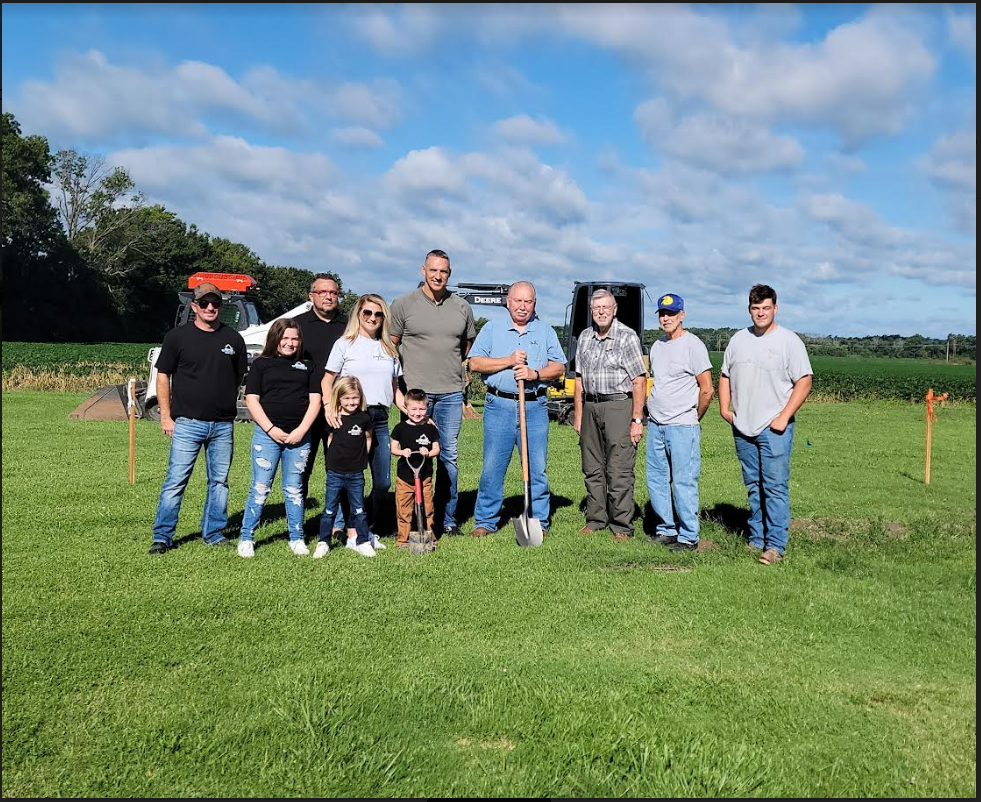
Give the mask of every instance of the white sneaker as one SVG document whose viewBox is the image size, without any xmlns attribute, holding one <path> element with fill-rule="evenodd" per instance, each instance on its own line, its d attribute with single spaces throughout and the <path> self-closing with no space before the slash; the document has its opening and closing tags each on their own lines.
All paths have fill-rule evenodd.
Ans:
<svg viewBox="0 0 981 802">
<path fill-rule="evenodd" d="M 252 541 L 248 541 L 240 540 L 237 549 L 238 556 L 245 558 L 254 558 L 254 545 Z"/>
<path fill-rule="evenodd" d="M 375 550 L 370 542 L 359 544 L 354 545 L 354 551 L 363 556 L 368 557 L 375 557 L 376 553 Z"/>
<path fill-rule="evenodd" d="M 384 550 L 388 547 L 381 541 L 379 537 L 373 533 L 370 533 L 370 542 L 372 546 L 375 550 Z"/>
<path fill-rule="evenodd" d="M 346 539 L 345 548 L 353 550 L 356 550 L 356 545 L 357 545 L 355 536 L 351 536 Z"/>
<path fill-rule="evenodd" d="M 309 550 L 305 543 L 301 540 L 291 540 L 289 544 L 290 549 L 296 556 L 305 556 L 310 554 Z"/>
<path fill-rule="evenodd" d="M 324 557 L 328 554 L 330 548 L 328 543 L 324 541 L 320 541 L 317 545 L 313 555 L 313 559 L 320 559 Z"/>
</svg>

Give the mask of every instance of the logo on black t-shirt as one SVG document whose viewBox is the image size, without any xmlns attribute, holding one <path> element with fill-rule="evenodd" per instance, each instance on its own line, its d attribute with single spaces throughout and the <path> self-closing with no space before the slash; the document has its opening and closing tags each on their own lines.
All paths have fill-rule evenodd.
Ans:
<svg viewBox="0 0 981 802">
<path fill-rule="evenodd" d="M 226 344 L 221 350 L 221 352 L 227 355 L 234 355 L 235 351 L 233 347 L 229 344 Z"/>
<path fill-rule="evenodd" d="M 307 366 L 300 361 L 298 361 L 291 366 L 293 369 L 304 370 L 304 371 L 308 370 Z"/>
<path fill-rule="evenodd" d="M 348 434 L 356 437 L 364 433 L 360 426 L 355 425 L 352 429 L 348 430 Z"/>
<path fill-rule="evenodd" d="M 418 439 L 417 437 L 416 443 L 423 447 L 427 447 L 431 444 L 431 440 L 423 433 Z"/>
</svg>

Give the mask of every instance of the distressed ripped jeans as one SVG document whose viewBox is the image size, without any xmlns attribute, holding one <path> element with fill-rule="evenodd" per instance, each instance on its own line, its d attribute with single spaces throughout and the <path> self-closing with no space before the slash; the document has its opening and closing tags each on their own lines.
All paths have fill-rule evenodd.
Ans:
<svg viewBox="0 0 981 802">
<path fill-rule="evenodd" d="M 304 515 L 303 473 L 310 456 L 311 447 L 309 437 L 294 445 L 284 445 L 275 441 L 259 427 L 255 426 L 250 453 L 252 465 L 252 480 L 249 495 L 245 505 L 241 533 L 241 540 L 252 541 L 275 478 L 277 467 L 282 464 L 281 482 L 290 541 L 302 540 Z"/>
</svg>

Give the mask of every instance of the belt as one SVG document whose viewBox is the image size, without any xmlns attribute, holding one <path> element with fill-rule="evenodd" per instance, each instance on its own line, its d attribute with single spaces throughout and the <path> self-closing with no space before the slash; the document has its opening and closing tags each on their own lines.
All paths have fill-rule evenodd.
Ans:
<svg viewBox="0 0 981 802">
<path fill-rule="evenodd" d="M 629 397 L 627 393 L 598 394 L 584 393 L 584 397 L 585 401 L 592 403 L 625 400 Z"/>
<path fill-rule="evenodd" d="M 512 393 L 495 389 L 495 388 L 488 386 L 486 392 L 492 395 L 511 400 L 519 400 L 519 393 Z M 534 391 L 526 391 L 524 395 L 526 400 L 536 400 L 546 395 L 547 387 L 541 387 Z"/>
<path fill-rule="evenodd" d="M 381 404 L 374 404 L 372 405 L 367 405 L 367 409 L 373 409 L 388 410 L 388 406 Z"/>
</svg>

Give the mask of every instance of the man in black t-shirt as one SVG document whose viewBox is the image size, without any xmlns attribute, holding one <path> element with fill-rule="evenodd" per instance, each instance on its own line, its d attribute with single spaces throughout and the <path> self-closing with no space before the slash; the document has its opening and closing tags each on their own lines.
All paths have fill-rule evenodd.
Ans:
<svg viewBox="0 0 981 802">
<path fill-rule="evenodd" d="M 347 318 L 339 309 L 340 288 L 334 277 L 325 273 L 319 273 L 310 286 L 309 298 L 313 309 L 294 318 L 301 330 L 304 350 L 302 358 L 312 360 L 316 372 L 315 376 L 317 383 L 322 380 L 330 352 L 336 342 L 343 334 L 348 322 Z M 310 429 L 311 451 L 303 476 L 303 498 L 308 497 L 309 481 L 322 443 L 326 454 L 328 432 L 324 416 L 320 414 Z M 343 524 L 343 514 L 336 521 Z M 330 399 L 324 398 L 322 403 L 327 404 Z"/>
<path fill-rule="evenodd" d="M 239 386 L 247 368 L 247 354 L 243 336 L 218 321 L 222 300 L 220 290 L 213 284 L 205 282 L 195 287 L 192 302 L 194 321 L 169 332 L 165 337 L 156 365 L 158 373 L 156 390 L 161 416 L 160 427 L 171 439 L 168 469 L 160 495 L 149 554 L 159 555 L 171 550 L 183 496 L 199 452 L 204 447 L 207 470 L 207 492 L 201 523 L 202 538 L 208 546 L 224 546 L 230 544 L 223 534 L 227 520 L 228 480 L 233 448 L 233 432 Z"/>
</svg>

